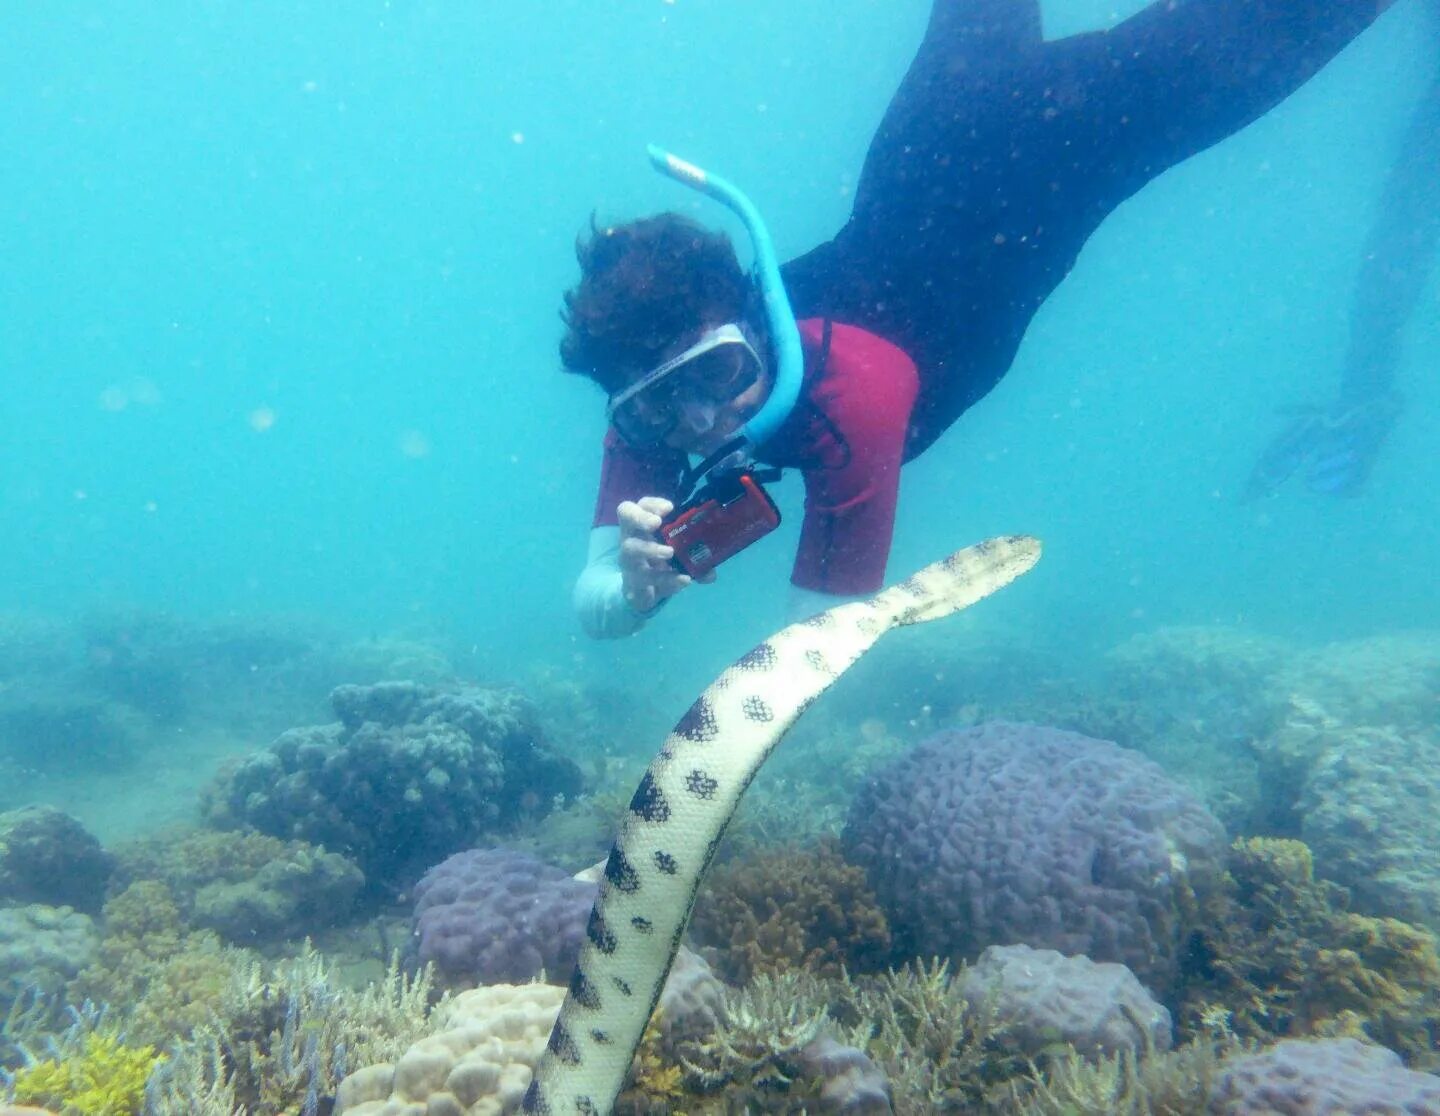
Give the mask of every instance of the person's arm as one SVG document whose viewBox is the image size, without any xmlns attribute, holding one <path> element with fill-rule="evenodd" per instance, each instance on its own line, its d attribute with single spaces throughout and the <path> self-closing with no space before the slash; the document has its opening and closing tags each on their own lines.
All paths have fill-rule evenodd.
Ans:
<svg viewBox="0 0 1440 1116">
<path fill-rule="evenodd" d="M 672 550 L 654 535 L 662 518 L 672 510 L 672 500 L 685 464 L 684 454 L 664 449 L 643 454 L 627 446 L 611 431 L 606 436 L 599 487 L 585 564 L 572 591 L 572 605 L 583 630 L 593 638 L 619 638 L 636 633 L 666 600 L 689 584 L 691 579 L 669 567 Z"/>
<path fill-rule="evenodd" d="M 619 563 L 620 529 L 614 526 L 602 526 L 591 529 L 586 565 L 574 585 L 572 600 L 576 615 L 586 635 L 598 639 L 620 638 L 633 634 L 643 626 L 646 617 L 632 609 L 624 595 L 623 579 Z"/>
</svg>

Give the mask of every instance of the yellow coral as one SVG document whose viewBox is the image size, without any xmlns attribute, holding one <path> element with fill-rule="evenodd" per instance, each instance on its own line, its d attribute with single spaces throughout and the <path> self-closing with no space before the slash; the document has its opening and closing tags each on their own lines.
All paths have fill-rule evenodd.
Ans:
<svg viewBox="0 0 1440 1116">
<path fill-rule="evenodd" d="M 722 949 L 717 967 L 724 979 L 741 986 L 758 974 L 775 974 L 806 967 L 824 975 L 871 971 L 883 965 L 891 945 L 890 928 L 861 869 L 845 862 L 834 840 L 826 839 L 813 848 L 784 847 L 757 853 L 747 860 L 732 862 L 713 872 L 691 924 L 696 941 Z"/>
<path fill-rule="evenodd" d="M 70 1055 L 38 1062 L 17 1071 L 13 1085 L 16 1102 L 37 1104 L 59 1110 L 63 1116 L 136 1116 L 141 1110 L 146 1080 L 160 1058 L 152 1047 L 129 1047 L 112 1034 L 90 1033 L 78 1051 Z"/>
<path fill-rule="evenodd" d="M 1206 1022 L 1225 1010 L 1236 1034 L 1248 1039 L 1316 1035 L 1360 1035 L 1393 1048 L 1414 1067 L 1428 1070 L 1440 1064 L 1432 1036 L 1440 1026 L 1440 961 L 1433 934 L 1400 921 L 1359 915 L 1347 909 L 1348 895 L 1335 885 L 1315 878 L 1311 851 L 1300 841 L 1252 837 L 1232 845 L 1227 892 L 1213 901 L 1190 954 L 1182 1029 L 1203 1035 L 1213 1029 Z"/>
</svg>

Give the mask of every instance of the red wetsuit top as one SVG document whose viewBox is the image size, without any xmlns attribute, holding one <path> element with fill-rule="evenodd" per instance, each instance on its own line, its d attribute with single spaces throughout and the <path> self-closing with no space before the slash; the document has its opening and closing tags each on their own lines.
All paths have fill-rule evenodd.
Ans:
<svg viewBox="0 0 1440 1116">
<path fill-rule="evenodd" d="M 763 463 L 802 470 L 806 492 L 804 519 L 791 581 L 800 588 L 839 595 L 867 594 L 881 588 L 892 538 L 900 473 L 907 433 L 918 389 L 915 363 L 901 348 L 864 329 L 816 318 L 798 322 L 805 355 L 805 371 L 801 398 L 787 421 L 762 448 Z M 607 432 L 594 526 L 616 526 L 618 503 L 654 495 L 677 501 L 687 458 L 682 452 L 664 446 L 638 449 L 629 446 L 612 430 Z"/>
</svg>

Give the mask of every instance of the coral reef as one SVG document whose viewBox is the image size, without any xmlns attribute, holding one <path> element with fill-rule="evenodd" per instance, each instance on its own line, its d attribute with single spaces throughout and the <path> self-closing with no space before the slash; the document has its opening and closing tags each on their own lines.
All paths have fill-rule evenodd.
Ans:
<svg viewBox="0 0 1440 1116">
<path fill-rule="evenodd" d="M 285 731 L 268 751 L 252 755 L 219 780 L 209 793 L 209 816 L 221 829 L 249 825 L 273 836 L 309 840 L 357 860 L 371 886 L 399 885 L 420 868 L 492 834 L 514 827 L 523 816 L 544 816 L 557 795 L 573 796 L 580 788 L 578 768 L 543 745 L 530 705 L 513 692 L 475 686 L 435 689 L 406 681 L 366 686 L 340 686 L 330 696 L 339 724 Z"/>
<path fill-rule="evenodd" d="M 834 841 L 826 840 L 814 849 L 776 848 L 721 866 L 709 875 L 691 921 L 691 935 L 695 942 L 720 949 L 719 973 L 732 984 L 743 985 L 758 973 L 774 973 L 803 966 L 827 974 L 868 972 L 884 966 L 890 947 L 890 930 L 861 869 L 844 862 Z"/>
<path fill-rule="evenodd" d="M 1166 993 L 1174 981 L 1192 899 L 1216 885 L 1224 856 L 1224 832 L 1211 814 L 1148 759 L 1113 744 L 1049 728 L 995 723 L 971 730 L 938 734 L 875 774 L 853 803 L 843 838 L 845 857 L 864 868 L 891 925 L 900 956 L 972 959 L 988 945 L 1018 942 L 1125 964 L 1155 993 Z"/>
<path fill-rule="evenodd" d="M 429 1113 L 516 1112 L 545 1045 L 565 994 L 562 988 L 541 984 L 517 985 L 497 984 L 460 993 L 435 1013 L 436 1032 L 418 1040 L 392 1063 L 371 1064 L 345 1078 L 336 1094 L 335 1116 L 425 1116 Z"/>
<path fill-rule="evenodd" d="M 1404 1113 L 1408 1116 L 1440 1116 L 1440 1078 L 1406 1069 L 1392 1051 L 1346 1038 L 1317 1041 L 1290 1040 L 1260 1052 L 1233 1057 L 1224 1067 L 1216 1083 L 1210 1109 L 1214 1116 L 1237 1116 L 1273 1112 L 1310 1116 L 1334 1113 Z"/>
<path fill-rule="evenodd" d="M 251 831 L 229 832 L 196 830 L 146 837 L 117 850 L 118 876 L 126 881 L 155 880 L 165 883 L 187 923 L 215 931 L 232 944 L 252 945 L 302 937 L 345 920 L 363 889 L 364 879 L 357 866 L 345 858 L 301 841 L 286 841 Z"/>
<path fill-rule="evenodd" d="M 1233 1045 L 1222 1042 L 1196 1042 L 1168 1052 L 1144 1055 L 1125 1050 L 1093 1060 L 1072 1052 L 1062 1054 L 1043 1069 L 1035 1068 L 1028 1078 L 1011 1083 L 1009 1096 L 996 1106 L 998 1111 L 1023 1116 L 1211 1116 L 1211 1097 L 1223 1069 L 1223 1056 Z M 1247 1116 L 1259 1116 L 1271 1109 L 1246 1109 Z"/>
<path fill-rule="evenodd" d="M 1440 931 L 1440 840 L 1436 839 L 1440 802 L 1440 734 L 1416 732 L 1404 735 L 1394 730 L 1360 728 L 1341 734 L 1310 769 L 1298 805 L 1302 820 L 1300 835 L 1312 848 L 1320 873 L 1349 889 L 1359 910 L 1417 922 Z"/>
<path fill-rule="evenodd" d="M 1356 640 L 1336 642 L 1294 654 L 1276 681 L 1276 689 L 1285 695 L 1297 695 L 1321 703 L 1338 720 L 1348 724 L 1391 727 L 1404 732 L 1435 725 L 1440 715 L 1440 638 L 1432 633 L 1385 634 Z"/>
<path fill-rule="evenodd" d="M 225 947 L 211 932 L 188 932 L 169 889 L 157 881 L 139 881 L 106 902 L 103 914 L 104 936 L 92 960 L 69 986 L 71 998 L 109 1004 L 122 1015 L 128 1040 L 162 1047 L 176 1036 L 208 1021 L 220 994 L 236 966 L 248 960 L 243 952 Z"/>
<path fill-rule="evenodd" d="M 43 1105 L 65 1116 L 138 1116 L 144 1096 L 145 1083 L 160 1058 L 153 1048 L 126 1045 L 118 1035 L 105 1031 L 89 1031 L 71 1049 L 58 1049 L 53 1056 L 33 1062 L 17 1071 L 10 1085 L 11 1098 L 23 1104 Z"/>
<path fill-rule="evenodd" d="M 30 989 L 52 995 L 59 992 L 89 964 L 99 945 L 100 937 L 90 917 L 66 907 L 57 908 L 34 904 L 0 909 L 0 1004 L 8 1007 Z"/>
<path fill-rule="evenodd" d="M 827 1006 L 815 992 L 813 978 L 790 974 L 801 979 L 760 977 L 752 985 L 728 998 L 723 1019 L 712 1034 L 678 1047 L 687 1091 L 697 1098 L 722 1096 L 725 1112 L 822 1112 L 875 1114 L 892 1112 L 889 1083 L 881 1069 L 861 1050 L 836 1039 Z"/>
<path fill-rule="evenodd" d="M 216 1000 L 211 1019 L 169 1047 L 167 1062 L 152 1076 L 147 1093 L 147 1116 L 174 1116 L 211 1111 L 228 1113 L 237 1108 L 252 1116 L 315 1112 L 353 1066 L 391 1060 L 429 1031 L 432 991 L 428 969 L 413 979 L 406 977 L 395 960 L 383 978 L 358 991 L 337 986 L 327 963 L 308 948 L 301 956 L 274 967 L 257 962 L 235 968 Z"/>
<path fill-rule="evenodd" d="M 1227 887 L 1210 899 L 1188 949 L 1181 1023 L 1187 1031 L 1207 1030 L 1216 1018 L 1240 1037 L 1259 1040 L 1316 1034 L 1358 1034 L 1391 1047 L 1419 1066 L 1429 1068 L 1440 1064 L 1435 1038 L 1440 1034 L 1440 964 L 1433 935 L 1402 922 L 1359 915 L 1347 910 L 1344 890 L 1315 878 L 1310 851 L 1301 842 L 1281 839 L 1247 839 L 1232 845 Z"/>
<path fill-rule="evenodd" d="M 1006 1029 L 1008 1041 L 1029 1057 L 1039 1059 L 1062 1042 L 1080 1054 L 1093 1058 L 1119 1054 L 1169 1051 L 1172 1041 L 1170 1012 L 1150 995 L 1127 967 L 1113 963 L 1096 963 L 1083 956 L 1066 957 L 1053 950 L 1036 950 L 1024 945 L 987 947 L 976 963 L 961 974 L 958 987 L 974 1011 L 989 1010 Z"/>
<path fill-rule="evenodd" d="M 578 956 L 586 922 L 597 891 L 596 884 L 575 879 L 567 873 L 527 855 L 500 847 L 458 852 L 428 871 L 415 886 L 415 956 L 421 964 L 434 964 L 440 979 L 450 986 L 528 981 L 544 973 L 555 982 L 566 979 Z"/>
<path fill-rule="evenodd" d="M 75 819 L 51 806 L 32 806 L 0 814 L 0 899 L 71 907 L 87 913 L 98 913 L 112 867 L 112 859 L 89 832 Z"/>
</svg>

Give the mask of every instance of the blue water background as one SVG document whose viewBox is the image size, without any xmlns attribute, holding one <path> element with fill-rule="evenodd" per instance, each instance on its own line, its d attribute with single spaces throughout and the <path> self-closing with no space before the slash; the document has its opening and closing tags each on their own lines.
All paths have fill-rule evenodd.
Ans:
<svg viewBox="0 0 1440 1116">
<path fill-rule="evenodd" d="M 559 293 L 575 278 L 572 241 L 592 212 L 614 221 L 673 206 L 719 224 L 718 211 L 650 172 L 642 148 L 654 140 L 733 178 L 754 194 L 787 257 L 831 235 L 843 220 L 868 139 L 923 32 L 927 0 L 655 0 L 416 4 L 160 3 L 142 5 L 26 4 L 9 9 L 0 67 L 0 608 L 69 613 L 126 603 L 201 618 L 304 613 L 374 632 L 408 631 L 463 641 L 473 673 L 502 677 L 525 663 L 603 675 L 676 709 L 726 661 L 780 622 L 799 506 L 798 477 L 780 486 L 787 533 L 726 567 L 716 586 L 688 594 L 646 635 L 618 646 L 585 641 L 570 614 L 569 589 L 583 559 L 603 433 L 598 392 L 558 369 Z M 1410 329 L 1400 382 L 1411 403 L 1364 498 L 1340 502 L 1296 492 L 1246 507 L 1235 496 L 1281 405 L 1331 397 L 1347 335 L 1347 307 L 1368 222 L 1433 48 L 1424 11 L 1409 0 L 1273 115 L 1154 184 L 1109 220 L 1037 320 L 1006 382 L 906 473 L 891 572 L 897 576 L 988 533 L 1024 531 L 1044 537 L 1048 556 L 1031 579 L 988 607 L 991 621 L 1084 650 L 1166 623 L 1231 623 L 1312 640 L 1440 624 L 1433 572 L 1439 563 L 1440 305 L 1434 280 Z M 1045 9 L 1052 36 L 1109 23 L 1141 5 L 1068 0 Z"/>
</svg>

